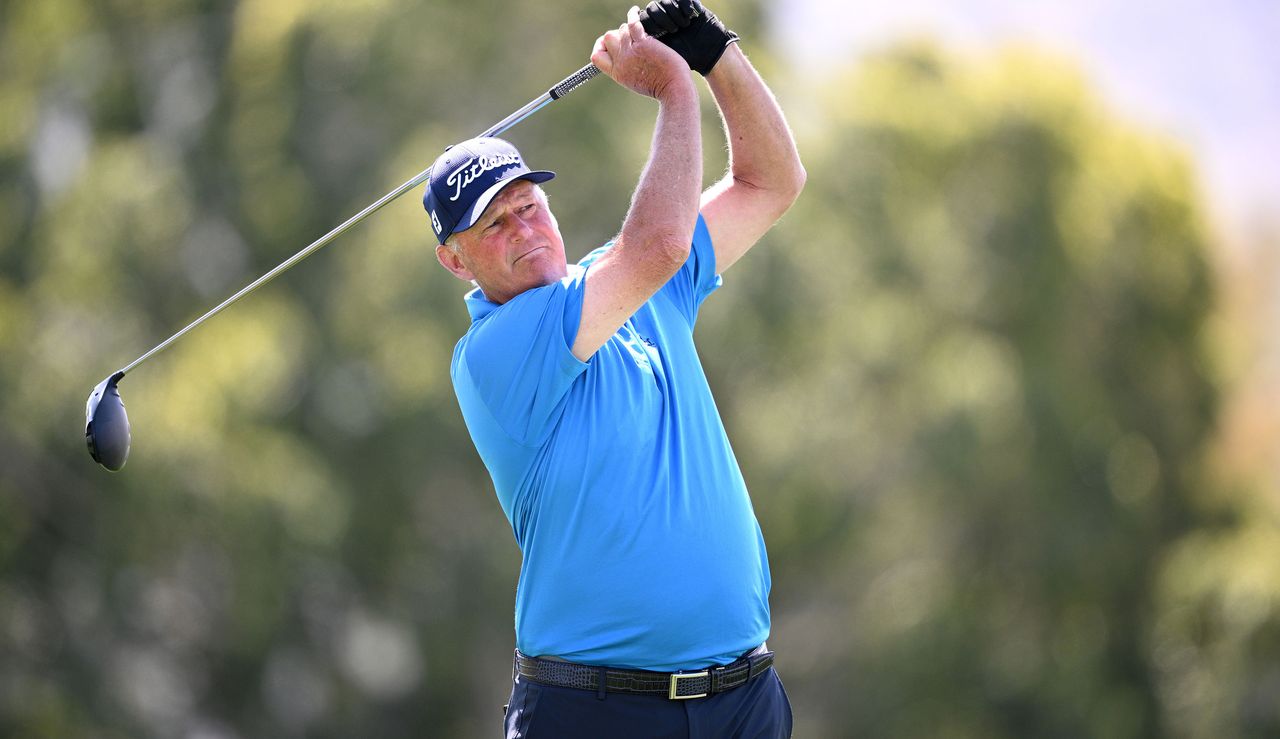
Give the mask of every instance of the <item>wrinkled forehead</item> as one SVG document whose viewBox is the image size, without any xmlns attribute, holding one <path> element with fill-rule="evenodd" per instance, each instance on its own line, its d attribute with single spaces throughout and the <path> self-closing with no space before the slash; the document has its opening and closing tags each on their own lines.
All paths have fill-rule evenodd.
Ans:
<svg viewBox="0 0 1280 739">
<path fill-rule="evenodd" d="M 518 179 L 502 189 L 498 195 L 491 201 L 490 208 L 495 204 L 508 202 L 515 199 L 519 199 L 524 197 L 529 193 L 537 189 L 537 185 L 529 180 Z"/>
<path fill-rule="evenodd" d="M 477 220 L 478 221 L 506 210 L 511 203 L 525 200 L 531 194 L 536 193 L 538 186 L 533 182 L 526 180 L 515 180 L 506 186 L 493 198 Z"/>
</svg>

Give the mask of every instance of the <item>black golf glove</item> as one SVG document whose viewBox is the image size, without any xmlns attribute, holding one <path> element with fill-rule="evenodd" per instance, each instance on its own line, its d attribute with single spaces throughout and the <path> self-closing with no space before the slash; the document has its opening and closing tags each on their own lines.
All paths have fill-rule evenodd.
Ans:
<svg viewBox="0 0 1280 739">
<path fill-rule="evenodd" d="M 739 40 L 737 34 L 726 29 L 722 22 L 697 0 L 653 0 L 638 15 L 646 32 L 679 53 L 692 69 L 705 76 L 711 71 L 729 45 Z"/>
</svg>

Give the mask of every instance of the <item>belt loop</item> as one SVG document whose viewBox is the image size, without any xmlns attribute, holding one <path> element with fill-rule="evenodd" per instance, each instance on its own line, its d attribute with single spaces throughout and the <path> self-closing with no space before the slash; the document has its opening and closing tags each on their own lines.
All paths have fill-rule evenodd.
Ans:
<svg viewBox="0 0 1280 739">
<path fill-rule="evenodd" d="M 602 701 L 606 699 L 607 668 L 603 666 L 599 666 L 597 672 L 598 676 L 597 699 Z"/>
</svg>

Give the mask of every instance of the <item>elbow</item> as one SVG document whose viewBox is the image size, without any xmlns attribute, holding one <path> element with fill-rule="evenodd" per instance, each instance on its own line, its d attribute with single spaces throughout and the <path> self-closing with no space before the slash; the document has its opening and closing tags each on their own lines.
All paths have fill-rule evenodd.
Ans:
<svg viewBox="0 0 1280 739">
<path fill-rule="evenodd" d="M 807 171 L 796 157 L 788 166 L 778 168 L 769 179 L 767 187 L 761 187 L 753 188 L 765 198 L 759 201 L 779 218 L 796 202 L 804 188 L 807 178 Z"/>
<path fill-rule="evenodd" d="M 789 160 L 780 177 L 783 191 L 789 198 L 788 205 L 798 199 L 807 181 L 807 172 L 795 147 L 794 143 L 792 143 Z"/>
<path fill-rule="evenodd" d="M 749 178 L 734 174 L 733 179 L 734 184 L 756 194 L 761 198 L 758 202 L 765 203 L 781 216 L 799 197 L 807 180 L 807 172 L 796 154 L 788 161 L 771 168 L 767 175 Z"/>
<path fill-rule="evenodd" d="M 663 237 L 649 240 L 645 244 L 644 251 L 637 261 L 637 274 L 651 292 L 657 290 L 679 271 L 688 260 L 692 244 L 688 242 L 681 244 L 677 240 Z"/>
<path fill-rule="evenodd" d="M 616 247 L 630 254 L 643 273 L 660 284 L 673 275 L 688 261 L 691 252 L 693 233 L 692 229 L 674 228 L 662 228 L 647 232 L 634 232 L 628 233 L 626 229 L 619 237 Z"/>
<path fill-rule="evenodd" d="M 787 201 L 788 207 L 797 200 L 803 190 L 807 180 L 807 172 L 797 155 L 786 177 L 784 177 L 782 191 Z"/>
<path fill-rule="evenodd" d="M 664 282 L 677 272 L 688 260 L 692 249 L 693 229 L 691 224 L 687 229 L 683 227 L 663 228 L 653 233 L 647 241 L 646 251 L 653 275 L 657 279 Z"/>
<path fill-rule="evenodd" d="M 691 252 L 693 235 L 692 230 L 688 234 L 680 233 L 672 233 L 664 234 L 654 240 L 653 251 L 656 260 L 668 271 L 673 274 L 681 268 L 688 260 Z"/>
</svg>

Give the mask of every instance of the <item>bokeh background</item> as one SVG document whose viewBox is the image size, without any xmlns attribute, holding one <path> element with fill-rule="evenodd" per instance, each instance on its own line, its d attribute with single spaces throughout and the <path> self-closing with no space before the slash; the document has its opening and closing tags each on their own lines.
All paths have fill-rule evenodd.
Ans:
<svg viewBox="0 0 1280 739">
<path fill-rule="evenodd" d="M 792 118 L 810 177 L 801 201 L 704 307 L 698 341 L 767 538 L 774 570 L 774 647 L 802 737 L 1276 737 L 1280 732 L 1280 63 L 1271 41 L 1280 13 L 1270 2 L 896 2 L 885 8 L 823 0 L 716 2 Z M 626 4 L 313 0 L 7 0 L 0 13 L 0 737 L 494 737 L 508 687 L 518 550 L 462 423 L 447 376 L 452 344 L 468 324 L 460 284 L 436 265 L 418 196 L 408 196 L 136 370 L 120 385 L 133 425 L 133 456 L 118 475 L 96 467 L 83 448 L 83 400 L 98 381 L 428 164 L 445 145 L 483 130 L 585 62 L 595 36 L 620 22 Z M 508 133 L 534 165 L 561 173 L 548 189 L 574 259 L 617 231 L 649 142 L 655 106 L 599 80 Z M 707 102 L 707 179 L 724 171 L 723 136 Z"/>
</svg>

